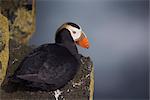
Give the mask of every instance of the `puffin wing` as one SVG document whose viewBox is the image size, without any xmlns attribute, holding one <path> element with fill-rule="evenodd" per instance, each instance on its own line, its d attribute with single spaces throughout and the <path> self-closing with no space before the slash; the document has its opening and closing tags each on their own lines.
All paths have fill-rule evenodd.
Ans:
<svg viewBox="0 0 150 100">
<path fill-rule="evenodd" d="M 49 44 L 44 44 L 46 45 L 41 45 L 41 46 L 35 49 L 24 58 L 20 64 L 15 72 L 15 73 L 14 75 L 19 78 L 22 79 L 31 81 L 35 80 L 33 81 L 38 81 L 40 80 L 36 80 L 38 75 L 38 72 L 40 68 L 43 64 L 43 63 L 46 59 L 46 53 L 47 55 L 46 49 L 48 48 Z"/>
<path fill-rule="evenodd" d="M 58 68 L 49 67 L 48 69 L 46 68 L 40 69 L 39 73 L 38 74 L 38 78 L 43 82 L 47 84 L 60 84 L 60 83 L 62 84 L 67 82 L 73 78 L 75 73 L 76 73 L 77 69 L 74 67 L 78 67 L 77 66 L 68 63 L 63 64 L 56 67 Z"/>
<path fill-rule="evenodd" d="M 45 60 L 45 61 L 40 69 L 39 68 L 38 78 L 44 82 L 44 83 L 48 84 L 59 85 L 65 84 L 74 77 L 75 73 L 76 73 L 79 66 L 79 64 L 76 59 L 66 48 L 59 46 L 54 46 L 52 47 L 51 47 L 50 51 L 48 52 L 50 52 L 47 56 L 47 60 Z"/>
<path fill-rule="evenodd" d="M 33 84 L 29 86 L 34 87 L 38 87 L 43 88 L 43 87 L 52 86 L 51 88 L 58 88 L 63 86 L 69 81 L 73 78 L 77 71 L 79 66 L 79 64 L 75 57 L 65 48 L 61 46 L 54 44 L 56 45 L 50 45 L 39 48 L 36 49 L 25 58 L 20 65 L 17 71 L 16 72 L 16 77 L 33 83 Z M 43 84 L 42 87 L 40 87 L 41 84 Z"/>
</svg>

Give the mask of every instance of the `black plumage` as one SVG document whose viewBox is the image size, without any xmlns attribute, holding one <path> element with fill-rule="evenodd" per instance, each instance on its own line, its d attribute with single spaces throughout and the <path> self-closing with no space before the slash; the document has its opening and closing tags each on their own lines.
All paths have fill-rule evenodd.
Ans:
<svg viewBox="0 0 150 100">
<path fill-rule="evenodd" d="M 64 28 L 59 31 L 58 32 L 55 39 L 56 43 L 50 44 L 45 44 L 35 49 L 24 58 L 18 67 L 14 74 L 14 75 L 9 78 L 9 84 L 13 86 L 15 86 L 15 88 L 19 87 L 23 87 L 28 89 L 31 90 L 42 90 L 49 91 L 59 89 L 65 85 L 71 80 L 73 79 L 80 65 L 80 59 L 81 55 L 79 54 L 76 46 L 68 30 Z"/>
<path fill-rule="evenodd" d="M 77 24 L 70 22 L 67 23 L 67 24 L 77 28 L 80 29 L 80 28 Z"/>
</svg>

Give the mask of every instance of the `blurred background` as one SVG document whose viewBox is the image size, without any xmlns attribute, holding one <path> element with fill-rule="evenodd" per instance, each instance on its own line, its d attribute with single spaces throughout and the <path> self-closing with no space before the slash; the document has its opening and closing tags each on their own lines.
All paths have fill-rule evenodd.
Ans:
<svg viewBox="0 0 150 100">
<path fill-rule="evenodd" d="M 80 53 L 86 56 L 90 56 L 94 64 L 95 76 L 95 83 L 94 100 L 106 100 L 111 99 L 118 100 L 127 99 L 136 100 L 134 99 L 143 100 L 148 100 L 149 90 L 149 85 L 148 54 L 148 8 L 149 4 L 148 0 L 36 0 L 36 31 L 33 36 L 30 40 L 30 45 L 40 45 L 46 43 L 50 43 L 50 42 L 54 43 L 55 33 L 59 26 L 66 22 L 72 22 L 80 24 L 88 37 L 90 42 L 91 46 L 88 50 L 78 47 Z"/>
</svg>

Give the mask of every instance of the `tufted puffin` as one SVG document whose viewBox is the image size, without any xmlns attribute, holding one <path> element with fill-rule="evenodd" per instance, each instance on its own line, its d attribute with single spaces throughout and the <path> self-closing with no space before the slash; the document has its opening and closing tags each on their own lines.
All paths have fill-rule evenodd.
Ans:
<svg viewBox="0 0 150 100">
<path fill-rule="evenodd" d="M 30 90 L 36 90 L 53 91 L 57 89 L 59 89 L 66 85 L 69 81 L 73 79 L 79 68 L 80 64 L 80 58 L 83 56 L 79 54 L 77 49 L 76 44 L 84 48 L 89 48 L 89 43 L 87 38 L 85 34 L 82 30 L 80 26 L 76 24 L 71 22 L 68 22 L 60 26 L 56 32 L 55 41 L 55 43 L 48 44 L 44 44 L 35 49 L 24 58 L 18 67 L 13 76 L 9 77 L 9 84 L 14 86 L 16 86 L 12 88 L 22 87 L 26 88 Z"/>
</svg>

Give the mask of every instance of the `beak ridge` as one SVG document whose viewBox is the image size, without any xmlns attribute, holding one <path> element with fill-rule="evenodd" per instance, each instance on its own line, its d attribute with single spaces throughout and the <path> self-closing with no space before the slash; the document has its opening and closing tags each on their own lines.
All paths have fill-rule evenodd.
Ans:
<svg viewBox="0 0 150 100">
<path fill-rule="evenodd" d="M 77 44 L 82 47 L 85 48 L 87 48 L 88 49 L 90 45 L 87 37 L 86 37 L 82 38 L 82 39 L 77 41 Z"/>
</svg>

